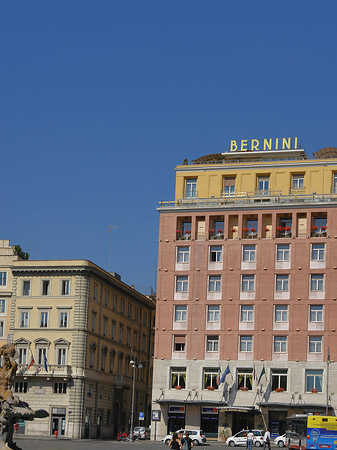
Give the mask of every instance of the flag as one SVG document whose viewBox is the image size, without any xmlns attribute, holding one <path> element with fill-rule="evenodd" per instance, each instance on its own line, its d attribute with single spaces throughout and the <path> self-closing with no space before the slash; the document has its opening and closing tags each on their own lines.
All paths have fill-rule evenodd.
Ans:
<svg viewBox="0 0 337 450">
<path fill-rule="evenodd" d="M 31 354 L 31 359 L 29 364 L 27 368 L 27 370 L 31 368 L 29 367 L 31 367 L 35 364 L 35 360 L 34 359 L 33 354 Z"/>
<path fill-rule="evenodd" d="M 221 372 L 221 370 L 219 366 L 217 377 L 216 380 L 218 386 L 220 384 Z"/>
<path fill-rule="evenodd" d="M 44 352 L 44 367 L 46 372 L 48 372 L 47 361 L 46 355 Z"/>
<path fill-rule="evenodd" d="M 218 384 L 220 385 L 220 384 L 224 382 L 226 377 L 230 372 L 229 364 L 228 364 Z"/>
<path fill-rule="evenodd" d="M 262 376 L 266 374 L 264 365 L 263 367 L 260 374 L 257 384 L 259 385 L 261 381 L 262 377 Z"/>
</svg>

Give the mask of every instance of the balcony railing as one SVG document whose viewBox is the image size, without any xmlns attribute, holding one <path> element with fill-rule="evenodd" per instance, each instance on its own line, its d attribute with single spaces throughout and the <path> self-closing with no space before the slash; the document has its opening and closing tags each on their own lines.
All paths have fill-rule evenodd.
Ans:
<svg viewBox="0 0 337 450">
<path fill-rule="evenodd" d="M 256 191 L 252 192 L 248 192 L 236 193 L 236 195 L 232 197 L 220 197 L 185 199 L 181 199 L 174 201 L 163 201 L 159 202 L 159 209 L 179 209 L 218 208 L 222 209 L 227 206 L 230 208 L 236 207 L 240 208 L 243 207 L 251 208 L 255 203 L 254 208 L 260 202 L 263 204 L 267 202 L 272 205 L 280 205 L 315 204 L 319 203 L 321 205 L 335 203 L 337 202 L 337 193 L 323 194 L 307 194 L 295 195 L 282 194 L 278 191 Z"/>
<path fill-rule="evenodd" d="M 53 365 L 47 364 L 47 372 L 44 365 L 39 365 L 35 364 L 28 368 L 28 364 L 18 364 L 17 375 L 20 376 L 44 376 L 67 377 L 72 374 L 72 369 L 70 365 Z"/>
</svg>

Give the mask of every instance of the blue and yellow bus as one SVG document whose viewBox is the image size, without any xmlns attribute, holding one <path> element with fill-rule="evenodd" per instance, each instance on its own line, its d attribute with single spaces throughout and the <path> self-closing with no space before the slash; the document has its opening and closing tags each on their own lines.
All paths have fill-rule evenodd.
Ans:
<svg viewBox="0 0 337 450">
<path fill-rule="evenodd" d="M 326 449 L 337 450 L 337 417 L 333 416 L 326 416 L 314 414 L 302 415 L 294 415 L 288 418 L 287 421 L 288 425 L 286 433 L 286 445 L 289 449 L 306 450 L 315 450 Z"/>
</svg>

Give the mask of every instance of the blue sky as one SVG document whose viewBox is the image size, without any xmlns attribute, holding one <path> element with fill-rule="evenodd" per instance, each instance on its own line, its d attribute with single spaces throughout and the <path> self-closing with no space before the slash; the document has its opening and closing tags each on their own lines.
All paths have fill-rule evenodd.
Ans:
<svg viewBox="0 0 337 450">
<path fill-rule="evenodd" d="M 2 202 L 1 238 L 20 244 L 35 259 L 89 259 L 108 270 L 110 235 L 107 231 L 108 225 L 116 226 L 111 233 L 112 245 L 111 269 L 121 274 L 124 281 L 145 292 L 155 281 L 159 222 L 158 201 L 174 199 L 174 167 L 184 160 L 225 150 L 232 139 L 297 136 L 309 154 L 325 146 L 337 146 L 336 82 L 337 62 L 336 1 L 307 1 L 152 0 L 63 0 L 56 2 L 14 0 L 0 3 L 1 70 L 0 75 L 0 131 Z"/>
</svg>

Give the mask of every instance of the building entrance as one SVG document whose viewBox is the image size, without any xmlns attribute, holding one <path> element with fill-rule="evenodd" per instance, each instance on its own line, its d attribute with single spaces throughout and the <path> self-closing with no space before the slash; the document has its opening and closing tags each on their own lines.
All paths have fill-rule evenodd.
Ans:
<svg viewBox="0 0 337 450">
<path fill-rule="evenodd" d="M 169 406 L 168 423 L 168 433 L 172 433 L 178 430 L 178 429 L 185 428 L 185 407 L 183 406 Z"/>
<path fill-rule="evenodd" d="M 246 430 L 249 429 L 254 429 L 254 413 L 243 413 L 239 412 L 241 413 L 234 413 L 233 416 L 233 425 L 232 430 L 233 434 L 234 434 L 244 429 Z"/>
<path fill-rule="evenodd" d="M 66 409 L 64 408 L 52 408 L 51 427 L 51 435 L 55 435 L 56 432 L 58 436 L 65 436 L 66 422 Z"/>
</svg>

